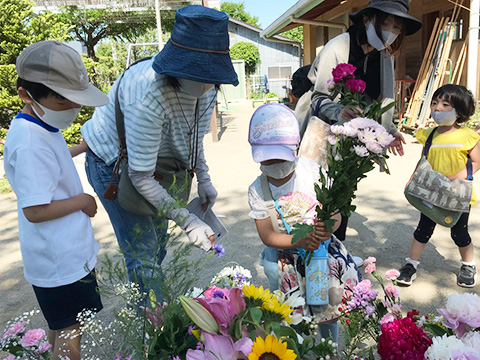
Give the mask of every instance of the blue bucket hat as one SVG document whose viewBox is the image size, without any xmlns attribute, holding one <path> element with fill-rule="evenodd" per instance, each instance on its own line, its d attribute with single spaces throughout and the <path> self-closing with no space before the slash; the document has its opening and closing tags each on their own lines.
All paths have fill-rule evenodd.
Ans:
<svg viewBox="0 0 480 360">
<path fill-rule="evenodd" d="M 170 40 L 166 44 L 160 53 L 156 55 L 152 66 L 157 73 L 210 84 L 228 84 L 239 85 L 237 75 L 233 67 L 229 53 L 228 16 L 223 12 L 199 5 L 190 5 L 177 10 L 175 17 L 175 22 Z"/>
</svg>

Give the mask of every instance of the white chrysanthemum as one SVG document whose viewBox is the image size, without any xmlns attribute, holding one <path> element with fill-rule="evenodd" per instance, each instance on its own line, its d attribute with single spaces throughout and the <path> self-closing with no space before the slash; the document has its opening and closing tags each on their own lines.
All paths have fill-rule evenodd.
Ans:
<svg viewBox="0 0 480 360">
<path fill-rule="evenodd" d="M 334 134 L 343 134 L 344 132 L 344 127 L 340 125 L 333 125 L 330 127 L 330 131 Z"/>
<path fill-rule="evenodd" d="M 354 145 L 353 148 L 356 154 L 361 157 L 367 157 L 369 154 L 368 149 L 364 146 L 358 145 Z"/>
<path fill-rule="evenodd" d="M 337 139 L 335 135 L 330 135 L 327 137 L 328 143 L 330 143 L 331 145 L 335 145 L 337 143 Z"/>
<path fill-rule="evenodd" d="M 480 359 L 480 358 L 474 349 L 465 345 L 462 341 L 455 336 L 449 336 L 446 334 L 441 337 L 434 337 L 432 345 L 428 348 L 425 354 L 426 359 L 431 360 L 450 360 L 452 357 L 452 352 L 456 353 L 469 354 L 468 359 Z"/>
<path fill-rule="evenodd" d="M 395 139 L 392 135 L 387 133 L 383 127 L 382 128 L 383 130 L 378 129 L 375 131 L 376 137 L 377 140 L 380 145 L 384 147 L 388 146 L 391 142 L 395 140 Z"/>
</svg>

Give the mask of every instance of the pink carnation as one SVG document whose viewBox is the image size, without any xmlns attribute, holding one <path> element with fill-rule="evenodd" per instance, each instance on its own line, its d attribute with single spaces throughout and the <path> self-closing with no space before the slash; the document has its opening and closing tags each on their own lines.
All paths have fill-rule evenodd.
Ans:
<svg viewBox="0 0 480 360">
<path fill-rule="evenodd" d="M 366 266 L 368 265 L 376 262 L 376 258 L 374 257 L 368 257 L 368 258 L 364 260 L 364 265 Z"/>
<path fill-rule="evenodd" d="M 15 356 L 13 355 L 9 355 L 2 360 L 15 360 Z"/>
<path fill-rule="evenodd" d="M 365 268 L 365 273 L 371 274 L 372 273 L 376 270 L 376 267 L 374 263 L 370 263 L 372 264 L 368 264 Z"/>
<path fill-rule="evenodd" d="M 23 347 L 38 346 L 40 340 L 42 340 L 46 335 L 45 331 L 42 329 L 31 329 L 33 330 L 28 330 L 22 338 L 21 340 L 21 344 Z"/>
<path fill-rule="evenodd" d="M 354 73 L 356 69 L 357 68 L 352 65 L 347 63 L 342 63 L 338 65 L 337 65 L 332 71 L 333 78 L 336 83 L 339 83 L 346 79 L 349 79 L 354 78 Z"/>
<path fill-rule="evenodd" d="M 388 297 L 393 298 L 398 298 L 400 294 L 400 290 L 399 287 L 391 284 L 385 287 L 385 293 Z"/>
<path fill-rule="evenodd" d="M 401 273 L 397 270 L 395 269 L 391 269 L 386 271 L 385 276 L 388 280 L 395 280 L 400 274 Z"/>
<path fill-rule="evenodd" d="M 362 80 L 352 79 L 350 79 L 345 82 L 345 85 L 351 92 L 356 93 L 363 93 L 365 89 L 366 85 L 366 83 Z"/>
<path fill-rule="evenodd" d="M 392 313 L 397 316 L 401 316 L 402 308 L 403 307 L 399 304 L 394 304 L 391 309 L 392 309 Z"/>
<path fill-rule="evenodd" d="M 53 346 L 49 343 L 47 342 L 44 342 L 40 343 L 38 350 L 39 353 L 44 353 L 51 349 L 52 347 Z"/>
<path fill-rule="evenodd" d="M 380 320 L 380 324 L 384 324 L 386 323 L 393 322 L 395 320 L 395 316 L 391 313 L 386 313 Z"/>
<path fill-rule="evenodd" d="M 425 358 L 424 354 L 427 349 L 432 343 L 432 339 L 427 336 L 423 330 L 415 325 L 411 318 L 407 317 L 408 318 L 395 319 L 392 321 L 381 324 L 381 334 L 378 343 L 378 353 L 382 359 L 401 360 L 424 360 Z"/>
<path fill-rule="evenodd" d="M 3 335 L 1 339 L 3 343 L 4 342 L 7 341 L 14 335 L 22 333 L 26 330 L 25 329 L 26 322 L 20 321 L 19 321 L 9 327 Z"/>
</svg>

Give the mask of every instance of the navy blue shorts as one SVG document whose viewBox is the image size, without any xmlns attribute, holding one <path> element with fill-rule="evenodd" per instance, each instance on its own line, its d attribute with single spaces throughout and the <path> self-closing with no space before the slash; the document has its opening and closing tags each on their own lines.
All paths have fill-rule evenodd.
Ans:
<svg viewBox="0 0 480 360">
<path fill-rule="evenodd" d="M 100 296 L 94 270 L 82 279 L 72 284 L 51 288 L 45 288 L 32 285 L 41 310 L 51 330 L 59 330 L 69 327 L 78 323 L 77 318 L 78 313 L 85 309 L 92 310 L 96 312 L 100 311 L 103 307 Z"/>
</svg>

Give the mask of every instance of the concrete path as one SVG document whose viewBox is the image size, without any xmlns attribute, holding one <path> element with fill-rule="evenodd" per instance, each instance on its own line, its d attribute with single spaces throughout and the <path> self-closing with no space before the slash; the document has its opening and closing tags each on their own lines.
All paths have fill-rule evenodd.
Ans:
<svg viewBox="0 0 480 360">
<path fill-rule="evenodd" d="M 259 165 L 253 162 L 247 138 L 249 120 L 254 110 L 249 102 L 231 104 L 234 111 L 224 112 L 219 127 L 221 141 L 213 143 L 210 134 L 206 135 L 204 143 L 206 157 L 213 183 L 219 194 L 214 210 L 227 217 L 221 219 L 230 233 L 222 240 L 227 252 L 222 259 L 211 259 L 208 269 L 199 274 L 199 286 L 205 285 L 228 261 L 234 261 L 251 270 L 255 284 L 266 286 L 266 279 L 258 263 L 258 255 L 263 248 L 253 222 L 248 216 L 247 188 L 259 174 Z M 403 189 L 420 156 L 421 147 L 411 136 L 407 135 L 406 155 L 402 157 L 391 157 L 389 161 L 391 175 L 382 174 L 376 169 L 369 173 L 367 178 L 361 181 L 354 204 L 358 206 L 350 221 L 345 244 L 351 253 L 364 257 L 373 256 L 377 258 L 377 267 L 382 274 L 390 268 L 400 268 L 407 254 L 411 238 L 419 218 L 419 213 L 409 205 L 403 195 Z M 447 229 L 438 227 L 424 254 L 417 279 L 412 286 L 401 290 L 401 297 L 404 311 L 416 308 L 425 314 L 434 312 L 436 308 L 442 307 L 450 294 L 469 291 L 479 293 L 480 286 L 467 290 L 457 286 L 455 275 L 459 268 L 459 255 Z M 21 258 L 18 241 L 16 202 L 14 194 L 0 195 L 0 331 L 10 318 L 37 306 L 31 286 L 23 279 Z M 117 254 L 117 247 L 112 228 L 104 210 L 99 204 L 99 211 L 92 220 L 96 239 L 100 244 L 102 254 Z M 473 206 L 468 227 L 478 253 L 480 234 L 480 209 Z M 80 171 L 83 165 L 80 157 L 75 160 Z M 194 256 L 201 256 L 201 250 L 194 250 Z M 479 174 L 475 180 L 478 190 L 480 182 Z"/>
</svg>

